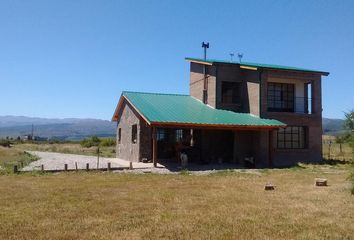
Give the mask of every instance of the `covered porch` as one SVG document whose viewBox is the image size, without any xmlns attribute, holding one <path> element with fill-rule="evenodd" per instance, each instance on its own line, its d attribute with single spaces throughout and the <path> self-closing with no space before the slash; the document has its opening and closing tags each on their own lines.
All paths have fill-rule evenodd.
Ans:
<svg viewBox="0 0 354 240">
<path fill-rule="evenodd" d="M 152 126 L 152 141 L 152 160 L 155 166 L 159 163 L 178 165 L 183 165 L 181 154 L 187 156 L 188 165 L 218 165 L 225 164 L 231 166 L 243 168 L 268 167 L 272 166 L 273 141 L 274 129 L 246 128 L 208 128 L 200 126 L 196 128 L 196 125 L 192 128 L 176 126 Z"/>
</svg>

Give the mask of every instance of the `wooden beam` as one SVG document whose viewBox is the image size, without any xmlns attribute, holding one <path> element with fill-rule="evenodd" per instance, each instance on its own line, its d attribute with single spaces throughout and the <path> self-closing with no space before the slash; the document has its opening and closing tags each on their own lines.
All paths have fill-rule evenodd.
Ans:
<svg viewBox="0 0 354 240">
<path fill-rule="evenodd" d="M 202 61 L 192 60 L 188 60 L 187 58 L 187 62 L 188 61 L 199 64 L 208 65 L 210 66 L 214 64 L 211 63 Z"/>
<path fill-rule="evenodd" d="M 244 69 L 253 70 L 257 70 L 257 68 L 256 67 L 252 67 L 241 65 L 240 64 L 240 68 Z"/>
<path fill-rule="evenodd" d="M 153 127 L 152 130 L 152 138 L 153 142 L 152 146 L 153 150 L 152 148 L 153 160 L 153 166 L 156 167 L 157 167 L 157 140 L 156 131 L 156 127 Z"/>
</svg>

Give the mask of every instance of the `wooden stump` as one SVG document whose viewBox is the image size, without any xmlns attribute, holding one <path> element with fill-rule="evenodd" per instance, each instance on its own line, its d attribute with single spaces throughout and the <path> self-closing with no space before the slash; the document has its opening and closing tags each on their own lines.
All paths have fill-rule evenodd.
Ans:
<svg viewBox="0 0 354 240">
<path fill-rule="evenodd" d="M 271 183 L 267 183 L 265 186 L 264 190 L 268 190 L 266 191 L 271 190 L 275 190 L 275 186 Z"/>
<path fill-rule="evenodd" d="M 315 186 L 327 186 L 327 179 L 321 178 L 316 178 L 315 181 Z"/>
</svg>

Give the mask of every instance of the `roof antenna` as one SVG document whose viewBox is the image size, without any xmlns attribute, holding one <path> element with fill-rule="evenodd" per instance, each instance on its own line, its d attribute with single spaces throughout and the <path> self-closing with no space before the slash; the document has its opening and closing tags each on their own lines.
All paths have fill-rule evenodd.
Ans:
<svg viewBox="0 0 354 240">
<path fill-rule="evenodd" d="M 243 53 L 238 53 L 239 62 L 240 64 L 243 56 Z"/>
<path fill-rule="evenodd" d="M 234 53 L 232 52 L 228 55 L 230 55 L 230 62 L 233 62 Z"/>
<path fill-rule="evenodd" d="M 209 48 L 209 42 L 205 43 L 203 40 L 202 44 L 202 48 L 204 48 L 204 60 L 208 59 L 207 58 L 207 48 Z"/>
</svg>

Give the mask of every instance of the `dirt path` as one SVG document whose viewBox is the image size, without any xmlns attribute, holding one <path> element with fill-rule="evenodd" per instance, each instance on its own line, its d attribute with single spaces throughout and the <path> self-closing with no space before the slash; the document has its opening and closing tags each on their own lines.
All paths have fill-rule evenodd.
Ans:
<svg viewBox="0 0 354 240">
<path fill-rule="evenodd" d="M 43 165 L 45 170 L 64 170 L 64 164 L 68 164 L 68 169 L 76 169 L 75 163 L 77 163 L 78 169 L 86 169 L 87 162 L 92 170 L 97 168 L 97 156 L 87 156 L 83 155 L 67 154 L 51 152 L 47 152 L 29 151 L 30 154 L 35 155 L 40 158 L 40 159 L 31 163 L 27 166 L 22 169 L 23 171 L 39 170 L 41 169 L 41 165 Z M 126 164 L 122 164 L 118 159 L 112 158 L 107 158 L 99 157 L 99 164 L 98 168 L 106 168 L 109 161 L 112 168 L 122 167 L 126 167 Z"/>
</svg>

